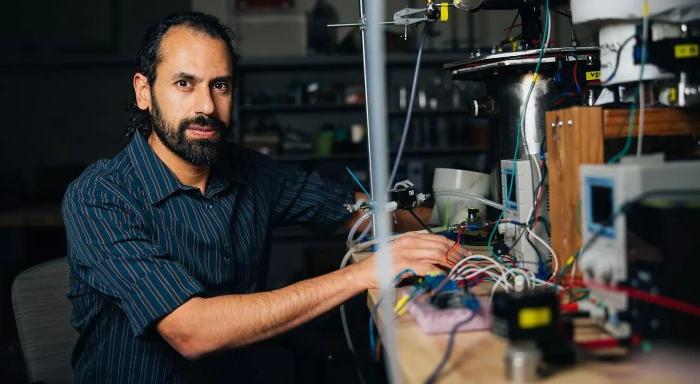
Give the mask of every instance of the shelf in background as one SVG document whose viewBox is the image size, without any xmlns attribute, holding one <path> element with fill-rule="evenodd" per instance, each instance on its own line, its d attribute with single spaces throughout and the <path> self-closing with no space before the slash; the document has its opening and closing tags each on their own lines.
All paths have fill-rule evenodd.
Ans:
<svg viewBox="0 0 700 384">
<path fill-rule="evenodd" d="M 240 63 L 240 69 L 247 72 L 256 72 L 274 70 L 288 71 L 292 69 L 309 68 L 322 69 L 352 69 L 362 66 L 362 58 L 360 54 L 355 55 L 321 55 L 304 57 L 280 58 L 243 59 Z M 421 65 L 426 66 L 439 65 L 441 69 L 443 64 L 467 58 L 470 54 L 458 52 L 452 52 L 450 53 L 424 53 L 422 59 Z M 406 53 L 404 54 L 391 54 L 387 56 L 387 65 L 398 67 L 414 67 L 416 60 L 416 53 Z"/>
<path fill-rule="evenodd" d="M 306 105 L 284 104 L 271 104 L 267 105 L 243 105 L 239 107 L 239 113 L 265 113 L 269 112 L 282 113 L 301 113 L 324 112 L 351 112 L 364 111 L 365 107 L 364 104 L 320 104 L 314 105 L 310 104 Z"/>
<path fill-rule="evenodd" d="M 256 114 L 272 112 L 277 113 L 293 113 L 336 112 L 355 112 L 364 111 L 366 105 L 362 104 L 336 104 L 300 105 L 273 104 L 267 105 L 244 105 L 239 107 L 238 114 Z M 467 118 L 465 110 L 459 109 L 451 109 L 423 110 L 414 108 L 413 113 L 414 116 L 430 115 L 452 115 L 457 116 L 462 115 Z M 390 116 L 404 116 L 407 111 L 397 110 L 392 110 L 388 112 Z"/>
<path fill-rule="evenodd" d="M 465 146 L 461 147 L 439 148 L 422 148 L 406 149 L 403 156 L 412 157 L 418 156 L 425 157 L 434 157 L 451 156 L 463 154 L 475 154 L 488 152 L 490 149 L 486 147 L 474 146 Z M 273 159 L 282 162 L 305 162 L 328 161 L 346 161 L 367 160 L 367 153 L 361 153 L 333 154 L 325 156 L 321 156 L 310 154 L 293 154 L 272 156 Z M 393 152 L 389 156 L 396 156 Z"/>
</svg>

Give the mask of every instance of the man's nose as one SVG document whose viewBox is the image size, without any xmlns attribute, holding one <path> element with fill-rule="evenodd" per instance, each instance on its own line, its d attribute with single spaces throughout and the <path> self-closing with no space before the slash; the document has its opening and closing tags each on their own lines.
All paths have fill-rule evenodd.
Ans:
<svg viewBox="0 0 700 384">
<path fill-rule="evenodd" d="M 215 105 L 211 94 L 211 90 L 207 87 L 202 87 L 196 91 L 195 99 L 195 112 L 207 115 L 212 115 L 215 109 Z"/>
</svg>

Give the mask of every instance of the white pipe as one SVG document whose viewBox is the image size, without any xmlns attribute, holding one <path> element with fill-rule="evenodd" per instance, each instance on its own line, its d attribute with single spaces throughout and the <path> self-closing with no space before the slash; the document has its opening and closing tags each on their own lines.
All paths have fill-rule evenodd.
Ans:
<svg viewBox="0 0 700 384">
<path fill-rule="evenodd" d="M 472 194 L 464 192 L 458 191 L 434 191 L 434 197 L 441 197 L 443 196 L 448 197 L 460 197 L 476 201 L 493 207 L 500 210 L 504 209 L 503 205 L 488 199 Z"/>
<path fill-rule="evenodd" d="M 363 59 L 363 77 L 365 94 L 366 112 L 367 144 L 368 155 L 372 153 L 372 144 L 370 118 L 370 113 L 369 102 L 370 102 L 367 71 L 367 64 L 366 35 L 366 31 L 364 27 L 366 24 L 366 17 L 364 9 L 364 0 L 358 0 L 359 4 L 360 23 L 361 25 L 360 29 Z M 372 161 L 371 156 L 368 156 L 369 186 L 370 195 L 372 194 L 374 189 L 372 174 Z M 368 198 L 373 199 L 373 196 L 368 196 Z"/>
<path fill-rule="evenodd" d="M 348 234 L 347 242 L 349 247 L 354 241 L 354 237 L 356 232 L 362 224 L 370 218 L 372 214 L 371 212 L 367 212 L 362 215 L 359 219 L 355 221 Z M 365 233 L 364 231 L 363 234 Z"/>
</svg>

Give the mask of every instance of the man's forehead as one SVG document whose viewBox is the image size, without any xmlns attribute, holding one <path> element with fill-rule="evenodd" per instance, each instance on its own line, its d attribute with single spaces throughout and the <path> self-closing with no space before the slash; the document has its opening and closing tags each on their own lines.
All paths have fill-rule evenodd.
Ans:
<svg viewBox="0 0 700 384">
<path fill-rule="evenodd" d="M 226 43 L 223 39 L 211 36 L 205 32 L 184 26 L 177 26 L 168 30 L 162 39 L 159 48 L 160 66 L 167 68 L 171 71 L 182 71 L 189 72 L 197 70 L 216 71 L 218 76 L 225 75 L 231 75 L 231 54 Z"/>
</svg>

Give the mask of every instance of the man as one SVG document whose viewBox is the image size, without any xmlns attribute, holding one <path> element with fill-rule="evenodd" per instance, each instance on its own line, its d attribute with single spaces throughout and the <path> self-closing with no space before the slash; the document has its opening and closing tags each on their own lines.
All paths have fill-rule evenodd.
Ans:
<svg viewBox="0 0 700 384">
<path fill-rule="evenodd" d="M 68 238 L 71 281 L 69 296 L 73 304 L 73 325 L 81 333 L 72 358 L 76 382 L 206 382 L 243 380 L 234 349 L 275 336 L 331 309 L 364 290 L 376 287 L 374 256 L 340 270 L 274 291 L 260 292 L 261 276 L 265 271 L 270 229 L 278 225 L 305 224 L 324 229 L 332 228 L 349 218 L 340 207 L 354 196 L 313 174 L 298 175 L 284 170 L 264 156 L 242 148 L 221 145 L 230 124 L 236 60 L 229 33 L 215 18 L 195 12 L 170 16 L 148 31 L 140 53 L 140 69 L 133 77 L 136 105 L 141 114 L 135 115 L 129 145 L 112 159 L 95 162 L 69 187 L 64 199 L 63 212 Z M 443 237 L 424 234 L 410 234 L 392 244 L 396 271 L 409 267 L 420 273 L 427 273 L 443 262 L 451 243 Z"/>
</svg>

